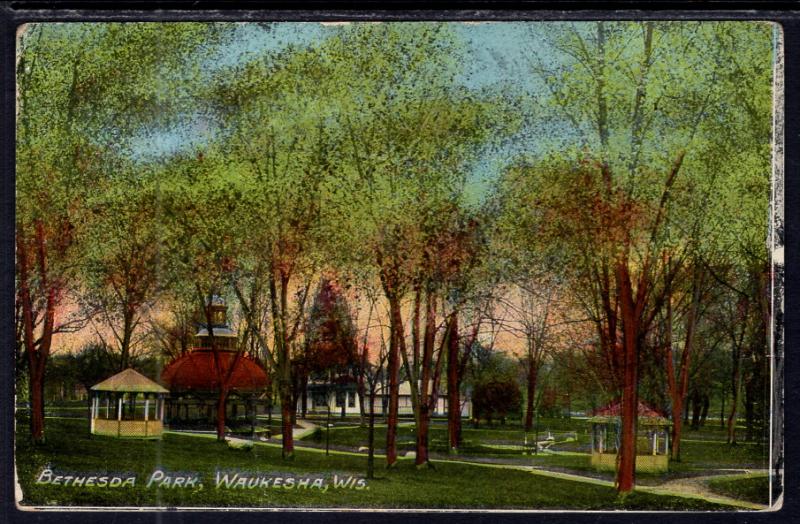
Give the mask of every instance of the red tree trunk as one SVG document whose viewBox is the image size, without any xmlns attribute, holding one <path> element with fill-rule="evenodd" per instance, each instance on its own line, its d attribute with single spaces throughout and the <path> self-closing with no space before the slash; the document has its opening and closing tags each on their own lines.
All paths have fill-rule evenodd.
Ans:
<svg viewBox="0 0 800 524">
<path fill-rule="evenodd" d="M 220 441 L 224 441 L 225 437 L 226 413 L 226 405 L 227 391 L 221 388 L 217 402 L 217 419 L 216 423 L 217 439 Z"/>
<path fill-rule="evenodd" d="M 30 382 L 29 387 L 31 408 L 30 421 L 31 436 L 34 442 L 39 443 L 44 442 L 44 366 L 34 362 L 30 367 Z"/>
<path fill-rule="evenodd" d="M 387 467 L 394 466 L 397 460 L 397 449 L 396 442 L 398 423 L 399 399 L 399 364 L 400 346 L 403 342 L 402 321 L 399 299 L 396 295 L 389 295 L 390 309 L 390 345 L 387 366 L 387 370 L 389 382 L 389 400 L 387 424 L 386 447 Z"/>
<path fill-rule="evenodd" d="M 447 385 L 448 403 L 448 426 L 449 450 L 453 452 L 457 451 L 461 438 L 460 387 L 459 367 L 460 369 L 459 352 L 458 319 L 458 312 L 453 312 L 450 317 L 448 331 Z"/>
<path fill-rule="evenodd" d="M 538 371 L 538 366 L 533 356 L 533 352 L 530 350 L 529 355 L 528 363 L 527 392 L 525 427 L 524 427 L 525 431 L 529 431 L 533 428 L 536 387 Z"/>
<path fill-rule="evenodd" d="M 292 419 L 294 411 L 292 403 L 292 396 L 290 388 L 282 388 L 281 401 L 282 451 L 283 458 L 291 458 L 294 452 L 293 437 L 293 426 Z"/>
<path fill-rule="evenodd" d="M 638 406 L 638 341 L 639 325 L 629 273 L 626 265 L 623 261 L 618 267 L 618 281 L 620 285 L 621 310 L 623 323 L 623 342 L 624 368 L 623 373 L 621 418 L 622 432 L 618 459 L 617 488 L 620 493 L 632 492 L 635 481 L 636 437 Z"/>
<path fill-rule="evenodd" d="M 427 400 L 422 400 L 420 406 L 420 415 L 417 430 L 415 465 L 420 466 L 427 464 L 429 460 L 428 447 L 429 426 L 430 412 L 429 412 Z"/>
<path fill-rule="evenodd" d="M 371 387 L 369 406 L 369 418 L 368 443 L 367 479 L 371 479 L 374 478 L 374 463 L 375 441 L 374 436 L 375 430 L 374 426 L 375 418 L 375 387 Z"/>
<path fill-rule="evenodd" d="M 34 331 L 34 302 L 30 285 L 30 276 L 32 257 L 31 251 L 21 230 L 17 230 L 17 263 L 19 275 L 19 296 L 22 307 L 23 325 L 23 343 L 28 357 L 31 410 L 31 438 L 36 443 L 44 442 L 44 387 L 45 369 L 50 351 L 53 332 L 55 328 L 55 310 L 59 302 L 60 292 L 48 275 L 47 264 L 47 245 L 43 225 L 37 222 L 34 248 L 39 280 L 39 289 L 46 293 L 44 319 L 40 336 L 37 341 Z"/>
<path fill-rule="evenodd" d="M 673 405 L 672 456 L 674 460 L 680 460 L 680 447 L 683 423 L 681 416 L 687 396 L 690 361 L 696 327 L 699 314 L 701 293 L 701 282 L 696 275 L 693 284 L 694 286 L 691 305 L 688 314 L 686 324 L 686 336 L 680 362 L 680 381 L 676 380 L 674 374 L 670 347 L 668 366 L 668 376 L 670 380 L 670 391 Z M 671 307 L 668 312 L 671 316 Z M 669 338 L 671 342 L 671 333 Z"/>
<path fill-rule="evenodd" d="M 431 409 L 431 400 L 428 387 L 431 380 L 431 369 L 433 358 L 436 328 L 436 300 L 434 294 L 429 291 L 426 294 L 426 311 L 422 361 L 419 406 L 419 414 L 417 422 L 417 431 L 416 454 L 415 462 L 418 467 L 429 463 L 428 443 Z"/>
</svg>

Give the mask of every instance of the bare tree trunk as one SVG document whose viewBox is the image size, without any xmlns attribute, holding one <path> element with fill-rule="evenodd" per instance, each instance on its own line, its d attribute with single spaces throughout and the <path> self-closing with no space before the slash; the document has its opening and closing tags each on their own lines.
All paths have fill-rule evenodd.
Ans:
<svg viewBox="0 0 800 524">
<path fill-rule="evenodd" d="M 537 382 L 538 366 L 534 356 L 533 350 L 529 345 L 534 343 L 529 340 L 527 379 L 527 388 L 526 411 L 525 423 L 524 428 L 526 432 L 531 430 L 533 426 L 534 417 L 535 399 Z"/>
<path fill-rule="evenodd" d="M 292 404 L 292 398 L 291 391 L 285 387 L 281 387 L 281 416 L 282 438 L 282 453 L 284 458 L 292 458 L 294 453 L 293 436 L 293 427 L 292 418 L 294 410 Z"/>
<path fill-rule="evenodd" d="M 460 379 L 460 375 L 458 323 L 458 315 L 457 311 L 453 311 L 450 316 L 447 331 L 448 343 L 447 372 L 448 416 L 448 444 L 450 452 L 455 452 L 459 447 L 461 436 Z"/>
<path fill-rule="evenodd" d="M 416 433 L 416 452 L 415 463 L 417 467 L 429 464 L 428 444 L 430 415 L 428 402 L 424 400 L 420 404 L 420 414 L 419 421 Z"/>
<path fill-rule="evenodd" d="M 399 299 L 395 294 L 390 294 L 388 298 L 390 305 L 390 344 L 388 357 L 389 401 L 387 421 L 386 450 L 388 468 L 394 466 L 397 460 L 397 446 L 396 442 L 398 423 L 399 401 L 399 372 L 400 364 L 399 357 L 404 337 Z"/>
<path fill-rule="evenodd" d="M 417 466 L 429 464 L 428 442 L 431 411 L 431 406 L 428 387 L 431 379 L 431 369 L 433 358 L 436 328 L 436 298 L 432 290 L 427 290 L 426 297 L 425 326 L 424 330 L 421 378 L 420 389 L 420 395 L 418 401 L 418 408 L 419 412 L 417 428 L 416 455 L 415 462 Z"/>
<path fill-rule="evenodd" d="M 307 393 L 308 383 L 308 374 L 305 374 L 303 378 L 302 384 L 301 399 L 301 408 L 302 418 L 306 418 L 307 414 L 308 397 Z"/>
<path fill-rule="evenodd" d="M 364 347 L 362 354 L 361 362 L 359 366 L 357 384 L 357 391 L 356 391 L 359 407 L 359 423 L 360 427 L 364 427 L 366 418 L 365 399 L 365 391 L 364 376 L 366 365 L 368 365 L 367 360 L 367 355 L 366 344 Z"/>
<path fill-rule="evenodd" d="M 225 437 L 226 413 L 226 406 L 227 392 L 225 389 L 221 389 L 217 401 L 217 412 L 216 423 L 217 439 L 220 441 L 224 441 Z"/>
<path fill-rule="evenodd" d="M 276 355 L 276 373 L 278 377 L 278 393 L 281 406 L 282 453 L 283 459 L 292 459 L 294 454 L 293 435 L 293 425 L 296 408 L 293 404 L 294 400 L 290 350 L 288 341 L 287 324 L 288 285 L 289 277 L 286 272 L 278 271 L 272 266 L 269 276 L 269 289 L 273 326 L 273 336 Z"/>
<path fill-rule="evenodd" d="M 708 415 L 710 404 L 710 399 L 708 393 L 703 393 L 702 398 L 701 410 L 700 415 L 700 419 L 699 423 L 700 427 L 704 427 Z"/>
<path fill-rule="evenodd" d="M 681 414 L 687 398 L 691 355 L 694 345 L 694 336 L 700 312 L 701 300 L 702 277 L 699 267 L 695 267 L 693 277 L 692 299 L 686 321 L 686 332 L 683 350 L 680 357 L 679 378 L 675 377 L 672 354 L 672 317 L 671 298 L 668 298 L 666 305 L 667 313 L 667 364 L 668 385 L 671 397 L 673 425 L 672 432 L 672 456 L 674 460 L 680 461 L 680 448 L 682 432 L 682 426 Z"/>
<path fill-rule="evenodd" d="M 28 359 L 30 400 L 31 404 L 31 436 L 34 443 L 43 443 L 45 438 L 44 433 L 44 390 L 45 370 L 50 351 L 53 333 L 55 328 L 55 314 L 59 293 L 54 283 L 49 279 L 47 267 L 47 243 L 45 238 L 44 227 L 41 223 L 37 223 L 35 241 L 37 271 L 39 280 L 38 287 L 46 292 L 44 315 L 41 334 L 37 341 L 34 332 L 34 302 L 31 295 L 30 283 L 31 255 L 22 232 L 17 229 L 17 262 L 19 274 L 19 294 L 22 308 L 23 326 L 23 341 Z"/>
<path fill-rule="evenodd" d="M 618 268 L 618 279 L 621 297 L 621 308 L 623 323 L 623 340 L 624 362 L 621 419 L 622 430 L 620 448 L 618 455 L 617 489 L 621 493 L 627 493 L 633 490 L 635 480 L 636 438 L 638 407 L 638 343 L 639 327 L 629 273 L 625 262 L 620 262 Z"/>
<path fill-rule="evenodd" d="M 374 478 L 374 471 L 375 439 L 375 430 L 374 426 L 375 420 L 375 388 L 372 386 L 371 391 L 369 405 L 369 419 L 368 444 L 367 478 L 370 479 Z"/>
<path fill-rule="evenodd" d="M 701 408 L 701 395 L 698 389 L 694 388 L 692 395 L 692 419 L 691 428 L 695 431 L 699 429 L 700 422 Z"/>
<path fill-rule="evenodd" d="M 131 308 L 126 308 L 126 310 L 123 321 L 123 338 L 122 336 L 120 351 L 121 351 L 120 372 L 131 366 L 130 359 L 130 348 L 134 323 L 134 312 L 129 309 Z"/>
<path fill-rule="evenodd" d="M 30 367 L 29 387 L 31 408 L 30 418 L 31 436 L 35 443 L 44 443 L 44 366 L 35 361 Z"/>
<path fill-rule="evenodd" d="M 736 432 L 735 428 L 737 416 L 737 411 L 739 402 L 741 377 L 741 365 L 739 355 L 739 348 L 734 347 L 733 356 L 732 383 L 732 396 L 730 410 L 727 422 L 727 444 L 736 444 Z"/>
</svg>

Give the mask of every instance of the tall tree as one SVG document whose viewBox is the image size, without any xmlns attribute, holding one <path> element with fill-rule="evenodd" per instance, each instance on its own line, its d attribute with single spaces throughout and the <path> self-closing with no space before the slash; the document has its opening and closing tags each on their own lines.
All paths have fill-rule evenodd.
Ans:
<svg viewBox="0 0 800 524">
<path fill-rule="evenodd" d="M 342 245 L 352 246 L 353 255 L 371 265 L 381 282 L 390 313 L 390 331 L 387 361 L 389 404 L 387 431 L 387 463 L 393 466 L 397 458 L 396 445 L 399 375 L 402 357 L 414 353 L 414 339 L 407 345 L 403 302 L 409 298 L 419 296 L 421 309 L 425 310 L 430 356 L 435 352 L 437 304 L 441 296 L 434 281 L 421 278 L 428 241 L 434 242 L 441 230 L 441 211 L 459 204 L 467 171 L 501 119 L 496 103 L 457 85 L 460 44 L 454 32 L 444 24 L 380 24 L 349 26 L 331 40 L 328 51 L 337 68 L 337 81 L 349 88 L 342 96 L 338 120 L 344 132 L 339 184 L 343 205 L 337 213 L 341 231 L 333 236 L 338 240 L 349 237 Z M 416 411 L 427 402 L 416 402 L 429 394 L 414 391 Z M 421 328 L 417 330 L 422 360 L 424 335 Z M 426 284 L 434 284 L 427 294 Z M 419 388 L 412 378 L 412 388 Z"/>
<path fill-rule="evenodd" d="M 82 204 L 91 188 L 103 177 L 103 158 L 124 154 L 146 122 L 151 124 L 169 114 L 170 96 L 162 88 L 163 68 L 180 68 L 189 61 L 188 54 L 209 32 L 209 26 L 198 24 L 174 25 L 166 28 L 156 24 L 32 24 L 24 27 L 19 40 L 17 62 L 17 208 L 16 213 L 17 289 L 24 327 L 21 331 L 28 360 L 32 407 L 31 430 L 34 441 L 44 440 L 44 430 L 42 390 L 46 363 L 50 353 L 54 334 L 58 332 L 66 293 L 74 284 L 74 263 L 86 218 Z"/>
<path fill-rule="evenodd" d="M 717 81 L 730 75 L 729 46 L 722 44 L 722 35 L 736 34 L 748 54 L 767 58 L 771 44 L 768 26 L 737 26 L 729 24 L 599 23 L 584 26 L 566 25 L 551 47 L 565 58 L 557 72 L 538 64 L 531 64 L 549 91 L 547 102 L 562 123 L 572 128 L 575 146 L 585 152 L 574 154 L 534 194 L 535 205 L 556 227 L 547 226 L 552 233 L 567 234 L 576 250 L 572 254 L 576 276 L 588 291 L 584 301 L 596 321 L 600 347 L 606 356 L 622 399 L 622 433 L 617 482 L 620 492 L 629 492 L 634 486 L 636 419 L 638 400 L 638 359 L 655 318 L 665 303 L 667 283 L 672 281 L 695 244 L 684 236 L 693 220 L 683 212 L 696 206 L 681 206 L 677 203 L 692 200 L 694 185 L 714 183 L 713 173 L 725 164 L 717 154 L 721 135 L 730 143 L 730 130 L 739 128 L 744 113 L 736 102 L 737 94 L 730 84 Z M 762 89 L 769 89 L 769 62 L 755 60 L 745 74 Z M 564 185 L 558 179 L 572 179 L 555 208 L 546 196 L 546 186 Z M 671 265 L 661 261 L 665 249 L 672 253 Z M 677 45 L 684 49 L 679 58 L 672 51 Z M 755 143 L 749 154 L 759 154 L 761 148 Z M 592 97 L 574 96 L 588 91 Z"/>
<path fill-rule="evenodd" d="M 245 317 L 250 335 L 258 341 L 275 375 L 281 406 L 283 454 L 289 459 L 293 454 L 292 426 L 295 414 L 292 357 L 302 346 L 302 327 L 309 290 L 320 266 L 320 256 L 317 250 L 320 209 L 325 180 L 331 176 L 332 134 L 334 130 L 325 124 L 331 118 L 327 95 L 330 87 L 329 66 L 315 50 L 299 50 L 291 48 L 278 55 L 247 62 L 220 75 L 210 96 L 228 131 L 218 139 L 219 148 L 230 160 L 229 169 L 238 174 L 242 206 L 238 208 L 234 233 L 242 242 L 242 250 L 236 261 L 231 283 Z M 251 290 L 262 290 L 267 300 L 248 300 L 244 286 L 249 281 Z M 269 331 L 265 331 L 261 319 L 269 317 Z M 257 307 L 267 307 L 267 315 Z"/>
<path fill-rule="evenodd" d="M 160 192 L 162 209 L 161 236 L 163 251 L 162 275 L 169 278 L 176 289 L 183 288 L 187 297 L 193 298 L 197 322 L 205 327 L 213 356 L 215 381 L 218 386 L 216 431 L 218 440 L 225 438 L 226 402 L 231 389 L 233 374 L 244 354 L 242 345 L 237 345 L 234 357 L 224 360 L 220 339 L 214 335 L 213 307 L 219 296 L 230 290 L 231 276 L 235 268 L 235 260 L 241 249 L 241 244 L 233 234 L 241 190 L 235 178 L 230 178 L 226 166 L 219 157 L 208 150 L 193 157 L 186 155 L 174 158 L 164 166 L 161 178 Z"/>
</svg>

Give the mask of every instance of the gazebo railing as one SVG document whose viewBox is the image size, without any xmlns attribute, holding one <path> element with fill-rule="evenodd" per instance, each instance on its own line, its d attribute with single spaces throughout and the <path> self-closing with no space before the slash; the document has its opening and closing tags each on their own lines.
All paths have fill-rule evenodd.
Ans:
<svg viewBox="0 0 800 524">
<path fill-rule="evenodd" d="M 140 394 L 130 393 L 98 392 L 93 396 L 90 415 L 91 423 L 91 433 L 98 435 L 135 438 L 149 438 L 160 437 L 163 430 L 164 399 L 162 394 L 143 394 L 143 399 L 137 398 Z"/>
<path fill-rule="evenodd" d="M 636 471 L 657 472 L 667 471 L 669 466 L 669 427 L 665 425 L 660 426 L 650 425 L 639 425 L 636 443 Z M 615 423 L 603 421 L 592 424 L 591 435 L 591 465 L 600 470 L 615 470 L 617 465 L 617 455 L 619 448 L 619 428 Z"/>
<path fill-rule="evenodd" d="M 159 420 L 118 420 L 96 419 L 94 422 L 94 427 L 93 434 L 99 435 L 121 437 L 137 437 L 141 438 L 160 437 L 163 431 L 163 423 Z"/>
</svg>

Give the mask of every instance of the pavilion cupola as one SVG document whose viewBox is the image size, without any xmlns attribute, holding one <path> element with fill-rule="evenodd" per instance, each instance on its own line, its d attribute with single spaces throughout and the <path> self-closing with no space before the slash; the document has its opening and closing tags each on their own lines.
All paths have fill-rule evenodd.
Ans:
<svg viewBox="0 0 800 524">
<path fill-rule="evenodd" d="M 210 337 L 213 335 L 218 350 L 236 350 L 235 346 L 237 335 L 230 327 L 227 320 L 227 307 L 224 299 L 220 296 L 214 295 L 206 306 L 210 315 L 200 314 L 197 322 L 198 330 L 195 335 L 196 339 L 196 348 L 212 348 Z M 207 321 L 208 316 L 211 320 L 211 332 L 209 332 Z"/>
</svg>

